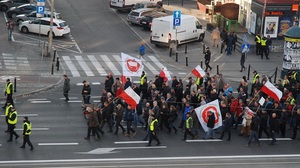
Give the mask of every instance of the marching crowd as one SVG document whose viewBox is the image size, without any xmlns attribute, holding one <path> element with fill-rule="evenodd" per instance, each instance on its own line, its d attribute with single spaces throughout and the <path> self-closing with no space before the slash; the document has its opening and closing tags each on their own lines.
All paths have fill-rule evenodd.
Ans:
<svg viewBox="0 0 300 168">
<path fill-rule="evenodd" d="M 113 77 L 111 73 L 106 77 L 100 105 L 89 104 L 91 89 L 87 81 L 83 81 L 84 85 L 82 90 L 82 94 L 84 101 L 84 110 L 88 119 L 88 131 L 86 139 L 89 140 L 91 132 L 96 135 L 96 140 L 99 140 L 104 133 L 103 129 L 105 124 L 107 124 L 110 132 L 119 133 L 119 127 L 125 136 L 136 135 L 137 131 L 137 125 L 141 124 L 146 131 L 143 141 L 149 139 L 149 146 L 154 138 L 157 142 L 157 146 L 161 144 L 157 136 L 157 132 L 177 133 L 179 128 L 184 130 L 183 140 L 186 140 L 188 135 L 193 139 L 197 137 L 202 129 L 197 115 L 194 109 L 218 99 L 223 122 L 221 127 L 215 128 L 215 115 L 213 111 L 208 111 L 205 119 L 208 130 L 203 137 L 205 139 L 212 138 L 216 138 L 215 131 L 222 134 L 218 138 L 222 139 L 228 133 L 227 141 L 231 141 L 231 129 L 239 129 L 238 125 L 242 125 L 241 130 L 238 130 L 240 136 L 248 136 L 249 140 L 246 146 L 250 146 L 251 143 L 256 141 L 260 145 L 259 139 L 264 131 L 267 138 L 270 138 L 270 145 L 275 145 L 277 133 L 282 137 L 287 137 L 286 130 L 292 130 L 292 139 L 296 139 L 297 134 L 300 123 L 300 99 L 299 88 L 300 84 L 297 80 L 297 72 L 292 71 L 287 74 L 283 81 L 280 79 L 273 85 L 283 93 L 282 98 L 277 102 L 272 95 L 268 95 L 260 90 L 263 85 L 268 81 L 267 77 L 261 76 L 254 70 L 252 81 L 247 81 L 245 75 L 241 80 L 240 84 L 237 89 L 237 95 L 233 94 L 234 89 L 220 74 L 212 76 L 207 71 L 203 78 L 198 78 L 194 79 L 190 76 L 188 83 L 184 85 L 182 79 L 178 79 L 175 75 L 171 81 L 164 80 L 162 76 L 157 75 L 154 80 L 147 81 L 147 77 L 145 72 L 142 73 L 139 84 L 132 82 L 130 78 L 126 78 L 126 82 L 121 82 L 123 79 Z M 141 98 L 137 106 L 127 103 L 118 96 L 129 87 Z M 126 122 L 126 128 L 122 125 L 122 121 Z M 266 100 L 261 102 L 262 98 Z"/>
</svg>

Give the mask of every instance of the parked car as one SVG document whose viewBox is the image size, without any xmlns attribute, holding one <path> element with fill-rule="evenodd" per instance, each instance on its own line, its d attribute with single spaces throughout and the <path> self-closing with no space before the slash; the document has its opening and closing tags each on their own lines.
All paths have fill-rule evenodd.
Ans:
<svg viewBox="0 0 300 168">
<path fill-rule="evenodd" d="M 147 1 L 155 3 L 162 4 L 162 1 L 160 0 L 110 0 L 110 7 L 118 10 L 119 11 L 125 10 L 129 10 L 137 3 L 138 3 L 142 2 Z"/>
<path fill-rule="evenodd" d="M 151 29 L 152 21 L 155 17 L 156 18 L 167 16 L 167 14 L 163 12 L 155 12 L 151 13 L 149 15 L 145 15 L 140 21 L 140 25 L 145 29 L 151 30 L 149 29 Z"/>
<path fill-rule="evenodd" d="M 5 11 L 6 12 L 9 8 L 19 6 L 21 5 L 30 3 L 30 0 L 4 0 L 0 2 L 0 9 L 1 11 Z"/>
<path fill-rule="evenodd" d="M 150 2 L 146 2 L 136 3 L 132 8 L 132 10 L 140 9 L 145 8 L 152 8 L 160 12 L 165 12 L 164 7 L 163 9 L 162 4 L 160 0 L 158 3 Z"/>
<path fill-rule="evenodd" d="M 28 14 L 25 14 L 17 15 L 14 19 L 17 24 L 19 24 L 24 21 L 30 20 L 34 20 L 37 19 L 36 15 L 36 11 L 34 11 Z M 56 19 L 62 19 L 62 18 L 60 14 L 61 13 L 53 12 L 53 13 L 53 18 Z M 49 11 L 45 11 L 44 13 L 44 17 L 49 18 L 51 17 L 51 12 Z"/>
<path fill-rule="evenodd" d="M 6 12 L 7 17 L 10 18 L 15 18 L 17 15 L 22 14 L 27 14 L 33 11 L 36 11 L 36 5 L 32 4 L 23 4 L 25 5 L 16 6 L 18 7 L 13 7 L 9 8 Z"/>
<path fill-rule="evenodd" d="M 136 24 L 140 24 L 140 21 L 142 18 L 144 16 L 151 13 L 152 11 L 153 13 L 153 8 L 144 8 L 140 9 L 132 10 L 128 15 L 127 19 L 128 23 Z"/>
<path fill-rule="evenodd" d="M 19 30 L 23 33 L 35 33 L 39 34 L 39 27 L 40 29 L 40 34 L 45 35 L 49 35 L 50 31 L 50 18 L 41 18 L 41 19 L 25 21 L 20 24 L 19 26 Z M 65 21 L 58 19 L 53 19 L 53 37 L 58 36 L 62 36 L 70 33 L 70 29 L 68 25 L 67 25 Z"/>
</svg>

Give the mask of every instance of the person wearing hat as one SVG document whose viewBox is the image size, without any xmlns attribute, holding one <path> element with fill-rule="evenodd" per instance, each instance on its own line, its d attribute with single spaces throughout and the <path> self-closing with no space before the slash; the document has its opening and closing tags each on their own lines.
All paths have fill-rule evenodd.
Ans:
<svg viewBox="0 0 300 168">
<path fill-rule="evenodd" d="M 17 123 L 17 116 L 18 118 L 17 112 L 15 108 L 16 107 L 12 107 L 8 118 L 8 128 L 10 135 L 9 141 L 8 139 L 7 142 L 12 142 L 13 135 L 15 135 L 15 136 L 16 141 L 19 137 L 19 135 L 14 131 L 15 127 L 15 126 Z"/>
<path fill-rule="evenodd" d="M 266 137 L 270 138 L 270 134 L 268 130 L 267 131 L 268 126 L 268 122 L 269 116 L 266 109 L 264 107 L 262 110 L 261 116 L 260 114 L 259 127 L 258 138 L 261 138 L 262 136 L 262 131 L 264 131 L 264 133 L 268 136 Z"/>
<path fill-rule="evenodd" d="M 7 79 L 6 82 L 7 82 L 5 86 L 5 90 L 6 102 L 4 106 L 1 108 L 5 109 L 7 105 L 7 102 L 10 102 L 14 107 L 13 96 L 12 98 L 13 94 L 13 90 L 14 92 L 13 87 L 13 83 L 9 81 L 11 80 L 9 79 Z"/>
<path fill-rule="evenodd" d="M 195 137 L 196 136 L 192 133 L 193 123 L 193 119 L 189 111 L 187 114 L 186 112 L 186 116 L 185 129 L 183 141 L 185 141 L 187 137 L 188 133 L 192 138 L 193 140 Z"/>
<path fill-rule="evenodd" d="M 206 137 L 205 135 L 204 139 L 208 139 L 209 138 L 214 139 L 214 132 L 215 120 L 215 116 L 212 111 L 208 111 L 207 121 L 207 125 L 208 131 L 206 133 Z"/>
<path fill-rule="evenodd" d="M 155 145 L 159 146 L 161 144 L 160 141 L 157 136 L 158 122 L 158 121 L 155 115 L 151 115 L 152 119 L 152 121 L 149 127 L 150 131 L 150 136 L 149 141 L 147 145 L 147 146 L 151 146 L 151 143 L 153 139 L 156 140 L 157 144 Z"/>
<path fill-rule="evenodd" d="M 210 52 L 209 47 L 206 47 L 205 53 L 203 54 L 205 54 L 204 59 L 205 57 L 205 63 L 206 69 L 205 67 L 205 71 L 206 73 L 209 67 L 211 71 L 212 69 L 213 68 L 209 65 L 211 57 L 211 50 Z"/>
<path fill-rule="evenodd" d="M 29 138 L 29 136 L 31 133 L 31 122 L 29 121 L 27 116 L 25 116 L 23 122 L 24 122 L 23 125 L 23 145 L 19 148 L 25 148 L 26 143 L 31 147 L 30 150 L 33 150 L 34 148 Z"/>
<path fill-rule="evenodd" d="M 69 94 L 70 86 L 70 80 L 66 74 L 62 76 L 64 77 L 64 79 L 63 94 L 65 98 L 65 101 L 69 101 L 68 92 Z"/>
</svg>

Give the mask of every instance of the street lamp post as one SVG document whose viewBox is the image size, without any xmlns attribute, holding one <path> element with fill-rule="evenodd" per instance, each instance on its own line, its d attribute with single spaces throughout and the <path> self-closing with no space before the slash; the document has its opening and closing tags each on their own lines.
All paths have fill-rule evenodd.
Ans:
<svg viewBox="0 0 300 168">
<path fill-rule="evenodd" d="M 262 15 L 261 27 L 260 34 L 263 35 L 263 27 L 265 18 L 266 6 L 267 0 L 264 0 L 264 3 Z"/>
<path fill-rule="evenodd" d="M 50 25 L 50 29 L 48 37 L 48 45 L 47 52 L 47 56 L 51 56 L 52 47 L 53 35 L 53 18 L 54 4 L 54 0 L 51 0 L 51 12 Z"/>
</svg>

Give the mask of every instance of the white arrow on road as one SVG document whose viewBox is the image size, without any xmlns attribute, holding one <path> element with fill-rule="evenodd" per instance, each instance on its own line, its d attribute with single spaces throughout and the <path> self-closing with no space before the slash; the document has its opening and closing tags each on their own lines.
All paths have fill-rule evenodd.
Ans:
<svg viewBox="0 0 300 168">
<path fill-rule="evenodd" d="M 147 147 L 124 147 L 108 148 L 97 148 L 88 152 L 75 152 L 75 154 L 103 154 L 116 153 L 121 151 L 114 151 L 117 150 L 122 150 L 139 149 L 164 149 L 168 147 L 166 146 L 151 146 Z"/>
</svg>

